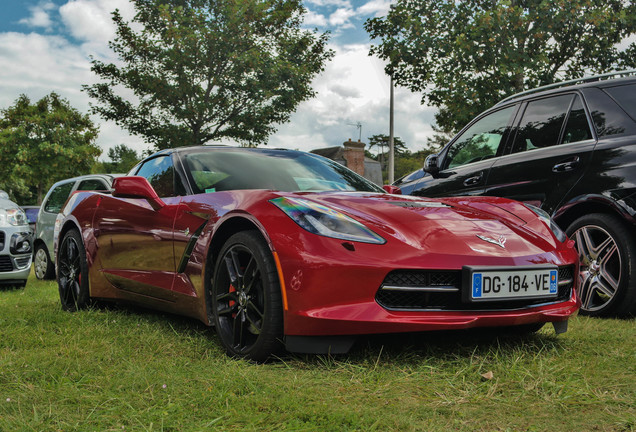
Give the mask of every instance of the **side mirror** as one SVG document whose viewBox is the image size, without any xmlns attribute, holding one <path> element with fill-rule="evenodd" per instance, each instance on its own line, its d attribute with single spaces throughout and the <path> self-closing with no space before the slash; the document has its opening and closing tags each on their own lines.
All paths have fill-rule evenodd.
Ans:
<svg viewBox="0 0 636 432">
<path fill-rule="evenodd" d="M 383 188 L 387 193 L 392 194 L 396 194 L 401 195 L 402 193 L 401 189 L 399 187 L 391 185 L 384 185 Z"/>
<path fill-rule="evenodd" d="M 425 160 L 424 167 L 423 166 L 424 171 L 429 173 L 433 176 L 431 177 L 437 178 L 439 171 L 438 158 L 438 154 L 432 154 L 428 156 L 427 156 Z"/>
<path fill-rule="evenodd" d="M 118 177 L 113 180 L 113 196 L 123 198 L 137 198 L 146 199 L 155 210 L 159 210 L 166 205 L 158 196 L 156 192 L 149 183 L 146 178 L 138 176 L 129 176 L 125 177 Z"/>
</svg>

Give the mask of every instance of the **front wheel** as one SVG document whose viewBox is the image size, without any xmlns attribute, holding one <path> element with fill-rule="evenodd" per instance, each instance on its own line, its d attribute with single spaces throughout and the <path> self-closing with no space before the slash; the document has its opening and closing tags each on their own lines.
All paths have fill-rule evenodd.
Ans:
<svg viewBox="0 0 636 432">
<path fill-rule="evenodd" d="M 574 221 L 565 232 L 575 241 L 580 260 L 580 278 L 579 296 L 582 302 L 581 313 L 593 316 L 620 316 L 636 313 L 636 244 L 634 240 L 634 233 L 618 218 L 612 215 L 604 214 L 589 214 Z"/>
<path fill-rule="evenodd" d="M 74 311 L 85 308 L 89 305 L 90 299 L 89 292 L 88 269 L 85 250 L 80 233 L 74 229 L 67 232 L 62 239 L 58 252 L 58 285 L 61 304 L 63 309 L 69 311 Z"/>
<path fill-rule="evenodd" d="M 283 315 L 280 284 L 271 251 L 258 231 L 244 231 L 233 235 L 226 242 L 216 260 L 213 277 L 210 283 L 211 302 L 217 334 L 229 355 L 235 357 L 241 357 L 256 361 L 263 361 L 280 349 L 283 332 Z"/>
<path fill-rule="evenodd" d="M 55 278 L 55 269 L 52 261 L 45 245 L 44 244 L 40 244 L 36 246 L 33 260 L 34 272 L 37 279 L 42 280 L 49 280 Z"/>
</svg>

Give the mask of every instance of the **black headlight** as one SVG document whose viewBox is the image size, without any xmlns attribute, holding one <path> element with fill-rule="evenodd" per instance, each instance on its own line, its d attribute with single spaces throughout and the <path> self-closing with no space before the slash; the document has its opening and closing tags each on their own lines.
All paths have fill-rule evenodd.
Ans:
<svg viewBox="0 0 636 432">
<path fill-rule="evenodd" d="M 24 254 L 32 252 L 32 238 L 31 233 L 23 232 L 13 234 L 10 241 L 10 252 L 13 254 Z"/>
</svg>

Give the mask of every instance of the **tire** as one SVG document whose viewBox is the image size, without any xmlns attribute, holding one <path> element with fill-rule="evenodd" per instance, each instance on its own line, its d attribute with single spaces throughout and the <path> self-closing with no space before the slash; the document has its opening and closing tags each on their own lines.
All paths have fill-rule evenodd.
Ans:
<svg viewBox="0 0 636 432">
<path fill-rule="evenodd" d="M 45 245 L 41 243 L 36 246 L 34 253 L 33 262 L 34 272 L 37 279 L 42 280 L 48 280 L 55 279 L 55 268 L 47 249 Z"/>
<path fill-rule="evenodd" d="M 217 258 L 214 267 L 214 274 L 210 284 L 211 306 L 217 333 L 228 354 L 233 357 L 240 357 L 259 362 L 266 360 L 280 349 L 283 335 L 283 317 L 281 291 L 275 264 L 270 250 L 258 231 L 244 231 L 233 235 L 227 240 Z"/>
<path fill-rule="evenodd" d="M 575 241 L 580 260 L 580 284 L 578 294 L 582 301 L 581 314 L 593 316 L 625 316 L 636 312 L 636 243 L 634 239 L 634 232 L 627 227 L 625 223 L 613 215 L 596 213 L 584 216 L 574 221 L 566 230 L 567 235 Z"/>
<path fill-rule="evenodd" d="M 88 269 L 85 250 L 80 233 L 74 229 L 67 232 L 64 236 L 58 251 L 58 286 L 62 308 L 67 311 L 76 311 L 88 307 L 90 303 Z"/>
</svg>

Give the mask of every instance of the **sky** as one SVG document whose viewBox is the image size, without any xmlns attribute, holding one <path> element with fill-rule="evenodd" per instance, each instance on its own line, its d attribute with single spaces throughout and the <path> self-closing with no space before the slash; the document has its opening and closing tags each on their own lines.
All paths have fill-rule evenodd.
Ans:
<svg viewBox="0 0 636 432">
<path fill-rule="evenodd" d="M 134 16 L 134 8 L 128 0 L 0 0 L 0 109 L 9 108 L 21 94 L 26 94 L 34 103 L 54 90 L 82 112 L 88 113 L 90 99 L 81 89 L 83 84 L 97 83 L 97 78 L 90 70 L 90 57 L 106 62 L 117 62 L 116 58 L 108 46 L 108 41 L 114 38 L 115 30 L 110 13 L 117 8 L 129 20 Z M 371 41 L 363 26 L 366 19 L 387 14 L 391 2 L 387 0 L 305 0 L 306 13 L 304 27 L 331 32 L 329 47 L 335 51 L 335 56 L 326 66 L 325 71 L 314 79 L 313 86 L 318 96 L 300 104 L 288 123 L 277 125 L 278 131 L 269 139 L 268 147 L 306 150 L 340 145 L 349 139 L 367 142 L 369 137 L 378 134 L 389 134 L 389 78 L 384 72 L 384 62 L 368 55 Z M 420 104 L 421 95 L 399 88 L 395 88 L 395 133 L 414 151 L 423 149 L 428 136 L 432 135 L 434 109 Z M 105 150 L 101 158 L 105 161 L 108 149 L 120 143 L 139 151 L 151 148 L 141 137 L 131 135 L 113 122 L 107 122 L 93 115 L 92 119 L 101 129 L 96 143 Z"/>
</svg>

